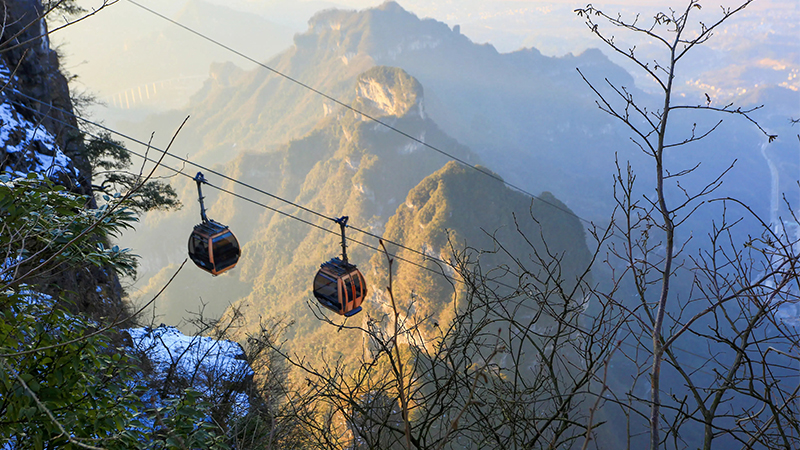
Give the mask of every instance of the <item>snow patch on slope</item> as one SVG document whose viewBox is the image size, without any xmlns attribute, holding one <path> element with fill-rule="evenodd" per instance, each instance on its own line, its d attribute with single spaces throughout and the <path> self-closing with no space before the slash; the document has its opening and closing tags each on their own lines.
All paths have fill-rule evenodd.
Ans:
<svg viewBox="0 0 800 450">
<path fill-rule="evenodd" d="M 24 176 L 30 173 L 35 173 L 42 177 L 53 177 L 59 174 L 63 174 L 77 179 L 79 175 L 70 158 L 63 153 L 56 143 L 55 137 L 40 124 L 36 124 L 19 114 L 10 101 L 6 92 L 0 92 L 0 138 L 0 151 L 4 151 L 6 158 L 14 160 L 10 164 L 6 161 L 2 162 L 3 168 L 18 176 Z M 12 89 L 8 84 L 11 73 L 5 63 L 0 60 L 0 85 L 7 86 L 6 90 Z"/>
<path fill-rule="evenodd" d="M 209 399 L 218 399 L 223 396 L 223 390 L 230 390 L 230 386 L 241 383 L 252 377 L 254 373 L 245 358 L 244 351 L 238 343 L 201 336 L 186 336 L 174 327 L 163 325 L 157 328 L 143 327 L 124 330 L 131 336 L 134 349 L 146 355 L 153 367 L 155 377 L 178 376 L 189 381 L 195 389 Z M 249 399 L 244 392 L 236 392 L 231 401 L 233 405 L 232 409 L 235 414 L 245 415 L 249 408 Z"/>
</svg>

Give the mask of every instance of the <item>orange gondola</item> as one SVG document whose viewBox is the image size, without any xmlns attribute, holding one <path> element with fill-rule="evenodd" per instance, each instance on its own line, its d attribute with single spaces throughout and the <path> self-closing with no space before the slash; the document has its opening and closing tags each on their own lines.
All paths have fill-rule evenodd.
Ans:
<svg viewBox="0 0 800 450">
<path fill-rule="evenodd" d="M 202 222 L 194 227 L 188 243 L 188 250 L 189 256 L 198 267 L 216 276 L 236 266 L 241 253 L 237 239 L 227 226 L 207 218 L 202 195 L 201 184 L 206 182 L 202 173 L 198 172 L 194 179 L 197 183 Z"/>
<path fill-rule="evenodd" d="M 345 216 L 335 220 L 341 226 L 343 252 L 342 259 L 336 257 L 322 264 L 314 279 L 313 294 L 321 305 L 341 315 L 348 317 L 355 315 L 362 310 L 361 304 L 367 293 L 367 288 L 365 280 L 362 274 L 355 265 L 349 263 L 346 252 L 345 227 L 349 217 Z"/>
</svg>

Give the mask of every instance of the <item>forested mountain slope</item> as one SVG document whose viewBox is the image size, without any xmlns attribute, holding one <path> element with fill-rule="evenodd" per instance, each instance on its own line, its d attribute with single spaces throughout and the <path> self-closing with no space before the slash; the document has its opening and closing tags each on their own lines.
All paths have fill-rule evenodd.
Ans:
<svg viewBox="0 0 800 450">
<path fill-rule="evenodd" d="M 543 268 L 542 263 L 560 262 L 561 281 L 566 286 L 575 286 L 575 280 L 589 268 L 590 260 L 583 224 L 567 207 L 547 191 L 533 199 L 471 169 L 450 161 L 441 169 L 427 177 L 412 190 L 388 222 L 383 236 L 388 241 L 398 242 L 411 249 L 420 251 L 432 259 L 449 262 L 452 266 L 433 261 L 426 261 L 411 251 L 387 244 L 389 251 L 403 258 L 422 263 L 428 270 L 402 262 L 395 263 L 393 289 L 400 305 L 407 307 L 413 300 L 418 317 L 430 317 L 426 324 L 444 323 L 461 304 L 464 287 L 453 267 L 463 270 L 476 262 L 485 274 L 498 283 L 490 285 L 502 290 L 518 284 L 522 266 Z M 375 301 L 386 308 L 388 304 L 386 258 L 383 254 L 375 254 L 370 261 L 371 266 L 381 268 L 372 272 L 374 288 L 378 290 Z M 441 275 L 456 276 L 451 280 Z"/>
<path fill-rule="evenodd" d="M 577 219 L 550 193 L 538 201 L 511 190 L 495 178 L 452 162 L 446 157 L 349 111 L 340 111 L 324 117 L 313 131 L 271 153 L 245 153 L 227 165 L 223 172 L 330 218 L 349 215 L 351 226 L 435 255 L 449 260 L 446 243 L 449 232 L 457 249 L 465 244 L 491 250 L 492 244 L 481 229 L 507 240 L 512 247 L 522 245 L 511 213 L 516 213 L 523 231 L 536 243 L 540 232 L 553 239 L 553 248 L 569 254 L 569 277 L 585 269 L 588 262 L 585 237 Z M 319 264 L 341 253 L 338 225 L 328 220 L 260 195 L 244 187 L 223 182 L 227 188 L 325 228 L 330 233 L 254 205 L 213 194 L 209 215 L 230 225 L 244 246 L 240 264 L 228 274 L 211 279 L 206 273 L 187 268 L 179 276 L 180 291 L 166 292 L 161 311 L 169 318 L 185 314 L 186 305 L 199 305 L 198 299 L 182 296 L 202 291 L 212 316 L 229 302 L 242 313 L 242 333 L 254 332 L 262 319 L 275 318 L 295 321 L 293 345 L 307 346 L 311 355 L 327 347 L 336 354 L 354 356 L 352 346 L 361 341 L 357 335 L 329 341 L 323 337 L 329 332 L 314 316 L 316 306 L 311 293 L 311 282 Z M 472 152 L 444 134 L 426 114 L 423 86 L 406 72 L 392 67 L 374 67 L 360 75 L 354 86 L 355 107 L 463 160 L 478 163 Z M 350 320 L 362 321 L 382 314 L 387 268 L 384 258 L 369 248 L 350 241 L 348 255 L 367 276 L 370 293 L 363 313 Z M 446 289 L 447 281 L 413 264 L 398 262 L 397 270 L 404 295 L 418 293 L 425 298 L 426 310 L 439 315 L 455 293 Z M 172 228 L 179 243 L 196 218 L 196 206 L 183 211 L 184 226 Z M 348 237 L 377 248 L 377 239 L 348 228 Z M 431 215 L 425 220 L 408 214 L 409 203 Z M 171 269 L 155 277 L 148 289 L 157 289 Z M 426 261 L 410 252 L 402 257 L 424 266 Z M 486 258 L 487 263 L 500 265 L 504 257 Z M 531 222 L 531 211 L 542 225 Z M 164 225 L 163 232 L 172 234 Z"/>
<path fill-rule="evenodd" d="M 376 125 L 351 112 L 340 111 L 321 120 L 317 127 L 301 139 L 293 140 L 275 152 L 243 154 L 225 166 L 223 172 L 237 179 L 332 218 L 348 214 L 351 225 L 380 235 L 388 219 L 410 190 L 425 177 L 445 164 L 448 159 L 440 154 L 424 151 L 421 145 Z M 210 298 L 217 306 L 210 306 L 212 314 L 221 312 L 228 302 L 248 295 L 257 306 L 250 319 L 291 311 L 304 315 L 310 312 L 304 307 L 298 308 L 299 294 L 305 292 L 318 265 L 338 253 L 338 225 L 235 184 L 219 181 L 225 188 L 324 227 L 337 234 L 325 233 L 310 226 L 244 201 L 231 201 L 227 195 L 209 191 L 210 216 L 231 226 L 243 245 L 243 255 L 238 267 L 228 275 L 211 279 L 203 272 L 182 273 L 180 277 L 192 277 L 181 284 L 188 286 L 206 286 L 204 292 L 226 294 L 223 298 Z M 476 157 L 467 149 L 444 134 L 425 114 L 423 87 L 400 68 L 376 67 L 362 74 L 351 88 L 356 96 L 355 104 L 372 114 L 405 129 L 425 142 L 435 145 L 466 161 L 475 161 Z M 191 224 L 198 220 L 197 207 L 191 206 L 180 213 L 182 226 L 174 226 L 174 215 L 159 214 L 150 219 L 167 242 L 183 242 Z M 165 248 L 161 255 L 166 259 L 180 257 L 185 248 L 181 244 Z M 354 260 L 365 260 L 369 250 L 356 246 L 350 251 Z M 187 304 L 176 301 L 167 292 L 166 306 Z M 181 317 L 185 308 L 179 307 L 170 311 L 171 317 Z M 187 196 L 197 195 L 194 185 L 187 185 L 184 191 Z M 150 283 L 153 289 L 163 278 L 163 274 Z M 363 241 L 365 236 L 350 236 Z"/>
</svg>

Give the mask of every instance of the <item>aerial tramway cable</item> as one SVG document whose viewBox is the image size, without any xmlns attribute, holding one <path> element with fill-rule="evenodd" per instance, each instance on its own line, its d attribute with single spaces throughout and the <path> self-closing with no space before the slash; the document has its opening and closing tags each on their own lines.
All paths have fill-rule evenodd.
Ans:
<svg viewBox="0 0 800 450">
<path fill-rule="evenodd" d="M 81 121 L 131 141 L 147 148 L 152 148 L 182 162 L 216 175 L 240 185 L 325 219 L 337 222 L 337 219 L 300 205 L 204 166 L 187 159 L 162 150 L 147 143 L 82 117 L 74 113 L 53 106 L 24 94 L 11 88 L 7 88 L 24 97 L 71 116 Z M 312 222 L 232 191 L 205 181 L 205 185 L 232 196 L 238 198 L 323 231 L 334 234 L 338 233 Z M 109 142 L 101 136 L 79 129 L 74 125 L 57 118 L 46 116 L 51 120 L 81 132 L 98 140 L 105 141 L 110 145 L 123 149 L 146 161 L 157 163 L 158 161 L 146 155 L 121 146 L 113 142 Z M 453 267 L 451 263 L 425 254 L 396 242 L 384 239 L 381 237 L 354 227 L 346 225 L 354 230 L 422 256 L 429 260 L 446 266 Z M 463 283 L 463 281 L 448 275 L 442 270 L 436 270 L 397 255 L 392 255 L 392 258 L 411 264 L 425 270 L 441 276 L 453 283 Z M 162 162 L 159 166 L 193 180 L 195 176 L 186 173 Z M 379 247 L 360 241 L 351 237 L 347 237 L 348 240 L 380 253 L 384 253 Z M 34 113 L 44 115 L 42 112 L 20 102 L 13 103 Z"/>
<path fill-rule="evenodd" d="M 12 88 L 7 89 L 23 97 L 73 117 L 80 121 L 98 128 L 133 142 L 146 148 L 152 148 L 169 156 L 181 162 L 192 166 L 198 169 L 218 176 L 224 179 L 309 213 L 336 223 L 337 219 L 306 207 L 224 174 L 185 158 L 155 147 L 145 142 L 80 116 L 72 112 L 55 107 L 38 99 L 29 96 Z M 451 263 L 432 256 L 370 232 L 350 225 L 346 226 L 355 231 L 380 240 L 413 253 L 424 258 L 455 269 Z M 255 203 L 267 209 L 303 222 L 309 225 L 335 233 L 325 228 L 263 204 L 255 202 L 246 197 L 207 182 L 205 184 L 216 189 L 227 193 L 241 199 Z M 102 137 L 81 130 L 66 122 L 50 117 L 50 119 L 85 133 L 97 139 L 103 140 Z M 166 168 L 189 178 L 194 179 L 192 175 L 187 174 L 162 163 L 161 165 Z M 157 161 L 127 148 L 132 154 L 151 162 Z M 379 248 L 348 238 L 379 252 L 382 252 Z M 38 114 L 42 113 L 21 103 L 17 104 Z M 438 270 L 433 273 L 442 274 Z"/>
<path fill-rule="evenodd" d="M 217 175 L 225 179 L 325 219 L 338 223 L 340 219 L 333 218 L 263 190 L 187 159 L 158 148 L 147 143 L 82 117 L 74 113 L 53 106 L 15 90 L 9 89 L 24 97 L 76 118 L 76 119 L 124 138 L 147 148 L 152 148 L 184 163 Z M 458 269 L 451 263 L 422 252 L 354 227 L 344 225 L 357 231 L 421 256 L 425 259 L 433 262 L 441 267 L 437 270 L 396 255 L 391 255 L 394 259 L 408 263 L 427 271 L 438 275 L 449 281 L 453 285 L 457 283 L 466 284 L 464 280 L 447 275 L 441 266 L 447 266 L 453 269 Z M 329 229 L 304 219 L 257 201 L 250 198 L 205 181 L 206 185 L 233 196 L 329 233 L 338 234 Z M 82 132 L 97 139 L 105 141 L 102 136 L 81 130 L 73 125 L 58 119 L 47 116 L 52 120 Z M 124 149 L 146 161 L 157 163 L 157 160 L 130 149 L 106 141 L 109 144 Z M 195 176 L 186 173 L 179 169 L 174 168 L 162 162 L 161 166 L 173 172 L 195 180 Z M 380 253 L 384 253 L 380 248 L 352 238 L 347 239 Z M 495 284 L 518 292 L 520 289 L 497 280 L 492 280 Z M 19 102 L 14 103 L 37 114 L 45 114 Z M 533 310 L 533 308 L 520 304 L 520 306 Z"/>
<path fill-rule="evenodd" d="M 186 159 L 154 147 L 149 144 L 82 117 L 72 112 L 61 109 L 27 95 L 7 86 L 6 89 L 26 98 L 44 105 L 53 110 L 57 110 L 84 122 L 114 134 L 125 138 L 137 144 L 157 150 L 181 161 L 214 174 L 268 196 L 296 207 L 302 210 L 330 220 L 338 221 L 323 214 L 272 194 Z M 148 162 L 159 163 L 156 159 L 119 145 L 113 142 L 109 142 L 103 137 L 81 129 L 72 124 L 54 117 L 49 116 L 29 106 L 17 101 L 11 101 L 16 105 L 35 113 L 46 117 L 53 121 L 124 150 Z M 337 234 L 336 232 L 309 221 L 229 190 L 207 182 L 203 183 L 219 191 L 295 220 L 328 233 Z M 438 271 L 426 266 L 393 254 L 392 258 L 412 265 L 443 277 L 453 284 L 468 284 L 464 280 L 447 275 L 443 270 Z M 400 244 L 385 240 L 400 248 L 422 255 L 428 260 L 454 268 L 451 263 L 425 254 Z M 196 177 L 161 162 L 160 166 L 177 174 L 182 175 L 194 181 Z M 352 238 L 345 239 L 380 253 L 384 253 L 380 248 Z M 495 284 L 519 292 L 519 288 L 496 280 L 492 280 Z M 704 357 L 693 352 L 673 345 L 673 349 L 695 356 Z M 515 307 L 536 311 L 534 307 L 521 303 L 514 303 Z M 639 348 L 625 341 L 620 341 L 621 345 L 633 348 Z M 355 230 L 379 239 L 384 238 L 350 227 Z M 700 368 L 692 368 L 695 370 L 708 373 Z"/>
</svg>

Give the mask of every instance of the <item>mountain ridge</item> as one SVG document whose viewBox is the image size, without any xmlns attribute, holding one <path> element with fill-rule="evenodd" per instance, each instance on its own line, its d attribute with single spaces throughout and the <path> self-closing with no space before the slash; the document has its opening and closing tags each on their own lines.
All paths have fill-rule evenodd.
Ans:
<svg viewBox="0 0 800 450">
<path fill-rule="evenodd" d="M 465 36 L 434 19 L 421 19 L 394 2 L 360 11 L 326 10 L 312 16 L 308 30 L 295 36 L 293 46 L 266 63 L 269 67 L 350 106 L 354 100 L 353 84 L 361 73 L 374 66 L 401 67 L 426 88 L 425 112 L 447 133 L 469 147 L 507 180 L 532 192 L 549 189 L 577 208 L 578 214 L 599 213 L 604 201 L 585 187 L 590 183 L 601 184 L 600 178 L 592 174 L 580 176 L 563 168 L 565 164 L 609 165 L 600 155 L 612 155 L 616 148 L 595 138 L 602 133 L 615 135 L 617 127 L 597 109 L 589 91 L 577 91 L 568 83 L 580 82 L 575 66 L 603 73 L 627 83 L 631 78 L 625 71 L 609 62 L 599 51 L 589 51 L 577 56 L 547 57 L 532 48 L 502 55 L 489 44 L 474 44 Z M 191 102 L 192 116 L 184 143 L 199 162 L 228 161 L 232 155 L 229 149 L 260 152 L 273 151 L 283 143 L 307 134 L 323 117 L 339 108 L 337 104 L 263 68 L 209 80 Z M 156 116 L 141 129 L 158 130 L 171 115 Z M 587 143 L 598 149 L 578 158 L 575 152 Z M 562 122 L 565 113 L 578 114 L 569 122 Z"/>
<path fill-rule="evenodd" d="M 331 218 L 349 215 L 348 237 L 378 249 L 377 241 L 358 232 L 358 228 L 425 252 L 424 239 L 397 234 L 396 216 L 405 210 L 410 194 L 443 183 L 448 186 L 475 187 L 468 196 L 464 190 L 437 191 L 437 200 L 429 202 L 429 209 L 445 208 L 454 219 L 427 223 L 426 232 L 446 240 L 448 227 L 460 241 L 467 239 L 476 246 L 489 245 L 481 232 L 475 234 L 474 220 L 493 229 L 506 228 L 502 235 L 511 234 L 511 210 L 517 210 L 522 220 L 529 215 L 532 205 L 529 197 L 510 190 L 501 182 L 471 168 L 456 163 L 374 123 L 349 110 L 337 110 L 322 118 L 313 131 L 270 152 L 244 153 L 227 164 L 223 172 Z M 340 253 L 338 226 L 324 219 L 288 206 L 278 208 L 311 223 L 307 226 L 280 214 L 211 194 L 208 200 L 210 216 L 231 226 L 242 244 L 243 255 L 235 270 L 212 279 L 190 267 L 175 280 L 180 285 L 193 286 L 188 291 L 204 292 L 205 302 L 222 299 L 232 302 L 223 318 L 239 317 L 240 337 L 253 332 L 262 320 L 275 316 L 294 323 L 287 336 L 300 347 L 296 351 L 318 356 L 322 353 L 352 357 L 352 335 L 329 343 L 325 338 L 325 327 L 320 327 L 310 289 L 311 279 L 321 263 Z M 424 111 L 425 91 L 420 83 L 400 68 L 374 67 L 361 74 L 351 88 L 355 104 L 373 107 L 381 119 L 471 164 L 480 164 L 480 158 L 445 134 Z M 350 242 L 348 257 L 363 270 L 372 296 L 365 301 L 363 314 L 350 320 L 366 320 L 382 313 L 385 261 L 373 249 Z M 397 275 L 402 291 L 414 292 L 413 280 L 426 279 L 416 291 L 430 300 L 430 308 L 444 308 L 445 289 L 436 276 L 417 266 L 401 263 Z M 574 245 L 586 247 L 579 220 L 567 214 L 567 220 L 579 224 L 568 233 Z M 192 298 L 179 300 L 186 292 L 164 293 L 165 304 L 186 305 Z M 552 218 L 552 207 L 537 200 L 535 210 Z M 253 193 L 225 182 L 223 186 L 248 197 Z M 177 229 L 188 229 L 195 213 L 189 211 L 187 224 Z M 486 207 L 487 217 L 476 215 L 475 210 Z M 417 262 L 419 255 L 405 254 L 404 258 Z M 437 243 L 436 256 L 447 256 Z M 526 220 L 524 228 L 535 234 L 530 222 Z M 420 225 L 412 220 L 408 228 L 416 230 Z M 466 216 L 459 215 L 461 208 L 472 211 Z M 219 303 L 205 313 L 219 311 Z M 153 278 L 162 281 L 166 271 Z M 190 184 L 185 190 L 190 196 L 193 188 Z M 561 241 L 555 247 L 570 247 Z M 553 203 L 563 205 L 546 193 Z"/>
</svg>

